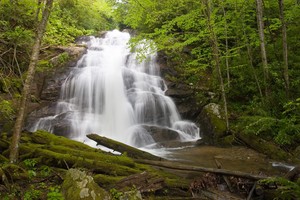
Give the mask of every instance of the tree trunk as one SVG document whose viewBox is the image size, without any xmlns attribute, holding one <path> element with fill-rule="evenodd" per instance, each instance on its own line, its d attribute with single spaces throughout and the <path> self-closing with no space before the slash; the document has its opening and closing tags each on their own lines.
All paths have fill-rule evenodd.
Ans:
<svg viewBox="0 0 300 200">
<path fill-rule="evenodd" d="M 226 16 L 226 12 L 223 4 L 222 6 L 223 14 L 225 21 L 225 28 L 224 26 L 225 30 L 225 61 L 226 65 L 227 79 L 227 83 L 229 89 L 230 87 L 230 79 L 229 64 L 229 57 L 228 42 L 228 28 Z"/>
<path fill-rule="evenodd" d="M 170 169 L 179 170 L 189 171 L 200 172 L 205 172 L 219 174 L 223 175 L 240 177 L 254 180 L 258 180 L 268 178 L 267 176 L 251 174 L 252 173 L 247 173 L 238 171 L 234 171 L 223 169 L 209 168 L 197 166 L 187 165 L 183 165 L 172 162 L 167 161 L 163 161 L 143 160 L 134 160 L 137 162 L 142 164 L 146 164 L 154 166 L 162 167 Z"/>
<path fill-rule="evenodd" d="M 251 46 L 249 42 L 249 39 L 247 39 L 247 45 L 246 43 L 247 48 L 247 52 L 248 56 L 251 69 L 253 73 L 253 75 L 255 79 L 256 84 L 260 95 L 261 101 L 264 102 L 263 94 L 261 88 L 259 81 L 259 80 L 255 71 L 255 69 L 253 65 L 253 58 L 251 48 Z M 244 34 L 246 37 L 245 28 L 244 30 Z"/>
<path fill-rule="evenodd" d="M 287 97 L 288 99 L 289 97 L 289 77 L 288 70 L 289 72 L 288 65 L 288 57 L 287 40 L 287 36 L 286 23 L 284 17 L 284 5 L 283 0 L 278 0 L 280 13 L 280 18 L 282 26 L 282 36 L 283 54 L 283 62 L 284 60 L 283 72 L 285 84 L 285 89 Z"/>
<path fill-rule="evenodd" d="M 45 8 L 43 12 L 42 19 L 37 28 L 36 33 L 35 42 L 33 47 L 32 50 L 30 61 L 26 78 L 23 88 L 21 100 L 19 107 L 19 111 L 17 117 L 14 127 L 13 135 L 10 150 L 10 161 L 11 163 L 15 163 L 18 159 L 19 143 L 22 127 L 24 122 L 26 105 L 27 100 L 30 93 L 30 87 L 35 73 L 35 69 L 38 61 L 40 48 L 42 39 L 51 10 L 53 2 L 53 0 L 47 0 L 46 3 Z"/>
<path fill-rule="evenodd" d="M 87 137 L 92 140 L 98 143 L 97 144 L 97 145 L 101 145 L 113 150 L 122 153 L 126 153 L 128 157 L 134 158 L 137 159 L 157 160 L 164 160 L 161 158 L 144 151 L 138 149 L 133 147 L 114 140 L 95 134 L 88 134 Z"/>
<path fill-rule="evenodd" d="M 211 12 L 210 3 L 207 1 L 209 0 L 203 0 L 205 8 L 204 9 L 204 13 L 207 19 L 207 24 L 210 35 L 210 40 L 211 46 L 213 53 L 213 57 L 215 64 L 216 69 L 220 85 L 221 93 L 224 106 L 225 118 L 226 123 L 226 127 L 227 131 L 229 130 L 229 126 L 228 113 L 226 95 L 225 88 L 223 79 L 221 71 L 220 62 L 219 48 L 218 47 L 217 37 L 215 33 L 211 18 Z"/>
<path fill-rule="evenodd" d="M 268 97 L 269 93 L 268 80 L 269 82 L 269 72 L 267 59 L 267 55 L 265 45 L 264 25 L 263 18 L 263 0 L 256 0 L 257 18 L 258 29 L 260 41 L 261 53 L 263 67 L 264 77 L 265 92 L 265 96 Z"/>
</svg>

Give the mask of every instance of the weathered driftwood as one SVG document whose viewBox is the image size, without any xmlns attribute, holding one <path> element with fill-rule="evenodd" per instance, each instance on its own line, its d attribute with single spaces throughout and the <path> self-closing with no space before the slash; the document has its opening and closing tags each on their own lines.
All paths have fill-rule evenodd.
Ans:
<svg viewBox="0 0 300 200">
<path fill-rule="evenodd" d="M 92 140 L 96 141 L 98 145 L 101 145 L 118 152 L 122 153 L 126 153 L 128 157 L 129 157 L 137 159 L 141 159 L 154 160 L 159 161 L 157 160 L 162 160 L 162 158 L 155 156 L 149 153 L 138 149 L 133 147 L 114 140 L 95 134 L 90 134 L 86 136 Z"/>
<path fill-rule="evenodd" d="M 232 171 L 224 169 L 206 168 L 205 167 L 191 166 L 177 164 L 173 162 L 161 161 L 141 160 L 135 160 L 135 161 L 142 164 L 146 164 L 154 166 L 162 167 L 175 170 L 195 171 L 198 172 L 208 172 L 217 174 L 233 176 L 247 178 L 247 179 L 258 180 L 267 178 L 269 177 L 259 175 L 251 174 L 243 172 L 237 171 Z"/>
</svg>

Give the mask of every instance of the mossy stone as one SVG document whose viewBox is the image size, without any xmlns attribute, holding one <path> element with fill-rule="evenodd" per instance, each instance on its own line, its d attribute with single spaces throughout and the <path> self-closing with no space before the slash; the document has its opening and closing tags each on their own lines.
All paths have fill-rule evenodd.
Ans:
<svg viewBox="0 0 300 200">
<path fill-rule="evenodd" d="M 62 185 L 62 192 L 64 196 L 65 199 L 72 200 L 109 200 L 112 198 L 111 197 L 108 192 L 107 192 L 95 183 L 92 177 L 88 175 L 85 171 L 82 171 L 78 169 L 69 169 L 67 172 L 66 176 Z"/>
<path fill-rule="evenodd" d="M 206 143 L 209 143 L 214 144 L 218 142 L 220 138 L 224 137 L 227 133 L 226 128 L 226 123 L 225 118 L 220 105 L 213 103 L 209 103 L 211 104 L 206 105 L 203 109 L 197 120 L 197 121 L 200 125 L 200 128 L 201 136 Z"/>
</svg>

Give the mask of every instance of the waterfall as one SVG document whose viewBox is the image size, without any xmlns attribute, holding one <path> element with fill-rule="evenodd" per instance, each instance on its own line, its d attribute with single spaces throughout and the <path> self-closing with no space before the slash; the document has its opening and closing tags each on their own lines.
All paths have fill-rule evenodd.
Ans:
<svg viewBox="0 0 300 200">
<path fill-rule="evenodd" d="M 55 116 L 50 116 L 41 118 L 31 126 L 30 131 L 35 131 L 38 129 L 43 129 L 58 134 L 61 126 L 67 127 L 68 137 L 76 140 L 83 141 L 87 140 L 86 134 L 94 133 L 137 147 L 144 147 L 158 143 L 159 137 L 152 132 L 158 129 L 167 130 L 173 134 L 176 133 L 174 137 L 181 141 L 186 141 L 199 139 L 199 129 L 194 123 L 182 120 L 172 99 L 165 95 L 167 87 L 163 79 L 160 77 L 159 68 L 156 62 L 156 54 L 149 54 L 144 61 L 139 62 L 136 53 L 130 51 L 128 44 L 130 37 L 129 33 L 114 30 L 106 33 L 104 38 L 91 37 L 87 43 L 88 47 L 87 53 L 77 62 L 77 66 L 72 70 L 64 82 L 61 89 L 60 99 L 57 103 Z"/>
</svg>

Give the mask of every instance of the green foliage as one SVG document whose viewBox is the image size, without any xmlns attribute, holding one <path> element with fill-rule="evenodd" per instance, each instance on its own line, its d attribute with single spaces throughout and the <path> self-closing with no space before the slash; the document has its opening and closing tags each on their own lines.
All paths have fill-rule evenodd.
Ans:
<svg viewBox="0 0 300 200">
<path fill-rule="evenodd" d="M 111 13 L 109 5 L 103 0 L 89 0 L 85 1 L 67 0 L 62 0 L 54 2 L 54 6 L 45 35 L 44 43 L 50 44 L 54 44 L 65 45 L 69 43 L 73 42 L 76 37 L 84 35 L 89 35 L 103 30 L 112 29 L 114 25 L 111 18 Z"/>
<path fill-rule="evenodd" d="M 275 199 L 278 200 L 282 200 L 299 199 L 300 197 L 300 179 L 297 180 L 297 182 L 293 182 L 283 178 L 279 177 L 278 178 L 274 178 L 266 179 L 259 181 L 260 184 L 263 184 L 270 185 L 268 184 L 277 185 L 276 194 L 277 194 Z"/>
<path fill-rule="evenodd" d="M 29 176 L 29 178 L 33 178 L 33 177 L 37 176 L 37 171 L 36 164 L 39 162 L 35 159 L 27 159 L 23 161 L 23 162 L 25 166 L 28 170 L 27 172 Z"/>
<path fill-rule="evenodd" d="M 62 193 L 60 191 L 61 187 L 60 189 L 60 186 L 53 186 L 55 187 L 51 187 L 50 186 L 49 191 L 47 194 L 47 200 L 64 200 Z"/>
<path fill-rule="evenodd" d="M 123 192 L 121 192 L 114 188 L 110 189 L 110 194 L 112 195 L 112 199 L 115 200 L 120 200 L 122 198 L 123 194 Z"/>
<path fill-rule="evenodd" d="M 0 119 L 10 120 L 12 121 L 14 117 L 15 111 L 13 107 L 11 102 L 6 100 L 2 100 L 0 103 L 0 111 L 1 115 Z"/>
<path fill-rule="evenodd" d="M 267 116 L 247 116 L 241 117 L 238 126 L 244 129 L 244 133 L 259 135 L 267 139 L 272 139 L 278 144 L 285 147 L 293 149 L 299 143 L 300 139 L 300 126 L 299 122 L 300 118 L 300 114 L 299 110 L 300 106 L 299 102 L 299 98 L 295 101 L 287 103 L 284 107 L 285 110 L 283 111 L 281 116 L 278 118 Z"/>
<path fill-rule="evenodd" d="M 39 200 L 42 194 L 41 191 L 38 190 L 33 188 L 32 186 L 30 189 L 25 192 L 24 196 L 24 200 Z"/>
</svg>

